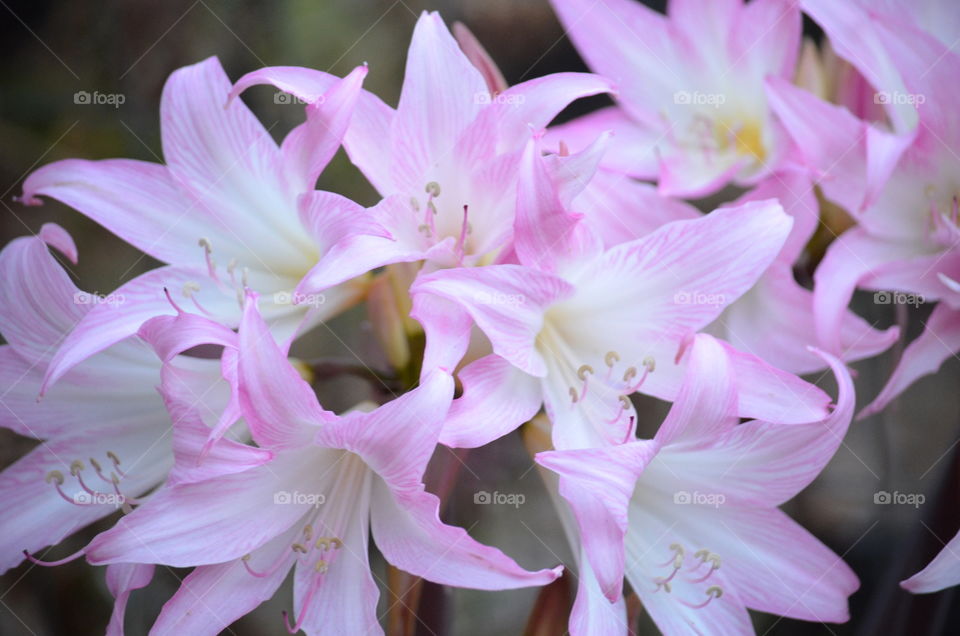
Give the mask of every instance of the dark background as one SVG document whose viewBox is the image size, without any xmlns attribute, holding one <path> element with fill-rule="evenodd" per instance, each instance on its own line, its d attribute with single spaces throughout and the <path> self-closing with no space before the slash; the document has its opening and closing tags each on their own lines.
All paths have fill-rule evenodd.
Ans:
<svg viewBox="0 0 960 636">
<path fill-rule="evenodd" d="M 399 91 L 406 51 L 416 18 L 423 9 L 439 9 L 447 22 L 464 21 L 490 51 L 511 84 L 552 72 L 585 69 L 545 0 L 465 0 L 441 2 L 406 0 L 279 0 L 272 2 L 209 0 L 62 2 L 0 0 L 0 59 L 4 60 L 0 106 L 0 242 L 37 231 L 45 221 L 57 221 L 73 234 L 80 250 L 80 264 L 71 268 L 82 288 L 105 293 L 156 264 L 80 215 L 53 201 L 39 208 L 25 208 L 13 200 L 26 174 L 40 165 L 68 157 L 94 158 L 125 157 L 160 162 L 159 100 L 165 78 L 177 68 L 217 54 L 232 79 L 266 65 L 306 65 L 342 75 L 365 61 L 371 65 L 366 87 L 395 105 Z M 881 415 L 856 423 L 826 473 L 786 509 L 849 562 L 861 577 L 862 587 L 851 599 L 852 621 L 845 625 L 819 625 L 757 615 L 758 634 L 916 634 L 959 633 L 960 611 L 952 608 L 952 591 L 914 598 L 898 588 L 896 583 L 921 568 L 960 527 L 960 468 L 957 463 L 960 363 L 951 358 L 938 376 L 922 380 Z M 569 558 L 569 550 L 553 516 L 552 507 L 516 435 L 464 456 L 447 519 L 468 528 L 475 537 L 498 545 L 526 567 L 544 567 Z M 50 570 L 26 564 L 0 577 L 0 634 L 98 634 L 107 626 L 111 605 L 101 570 L 76 562 Z M 421 633 L 520 634 L 537 595 L 536 589 L 497 593 L 427 589 Z M 128 634 L 143 635 L 185 571 L 160 568 L 151 588 L 134 593 L 128 607 Z M 272 90 L 261 86 L 243 96 L 278 138 L 303 117 L 299 106 L 272 103 Z M 229 629 L 234 634 L 284 634 L 280 613 L 292 604 L 288 585 L 274 599 Z M 371 205 L 377 197 L 340 153 L 318 184 Z M 896 360 L 897 349 L 868 363 L 855 364 L 861 406 L 877 393 Z M 927 306 L 895 316 L 892 307 L 873 305 L 865 295 L 855 305 L 860 314 L 885 326 L 900 319 L 914 338 L 930 310 Z M 520 508 L 472 505 L 474 491 L 524 492 L 527 502 Z M 926 503 L 919 508 L 874 505 L 873 494 L 881 490 L 926 494 Z M 36 443 L 0 431 L 0 466 L 9 464 Z M 123 94 L 122 106 L 74 104 L 76 91 Z M 356 333 L 365 315 L 354 310 L 333 324 L 345 333 Z M 56 554 L 73 552 L 104 523 L 57 549 Z M 650 399 L 646 427 L 653 427 L 665 410 Z M 602 103 L 600 98 L 579 103 L 566 117 Z"/>
</svg>

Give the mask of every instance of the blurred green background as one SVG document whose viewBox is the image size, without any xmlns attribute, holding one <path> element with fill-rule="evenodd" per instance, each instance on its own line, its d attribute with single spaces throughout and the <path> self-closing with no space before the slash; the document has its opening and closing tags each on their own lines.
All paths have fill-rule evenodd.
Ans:
<svg viewBox="0 0 960 636">
<path fill-rule="evenodd" d="M 80 264 L 71 268 L 82 288 L 105 293 L 156 264 L 80 215 L 55 202 L 28 209 L 13 201 L 27 172 L 43 164 L 67 157 L 160 160 L 159 99 L 165 78 L 177 68 L 217 54 L 232 79 L 266 65 L 304 65 L 342 75 L 365 61 L 371 66 L 366 87 L 395 105 L 410 35 L 420 10 L 439 10 L 448 23 L 463 21 L 489 50 L 511 84 L 552 72 L 585 69 L 545 0 L 465 0 L 442 2 L 407 0 L 280 0 L 273 2 L 206 0 L 62 2 L 0 0 L 0 54 L 4 60 L 0 106 L 0 230 L 2 242 L 37 231 L 45 221 L 57 221 L 73 234 L 80 249 Z M 921 567 L 960 526 L 960 471 L 956 459 L 960 397 L 960 363 L 952 358 L 937 377 L 924 379 L 884 413 L 856 424 L 825 475 L 786 508 L 854 567 L 864 583 L 852 600 L 852 623 L 826 626 L 758 616 L 758 633 L 785 634 L 957 633 L 959 617 L 950 592 L 913 599 L 895 584 Z M 498 545 L 527 567 L 544 567 L 569 558 L 569 551 L 538 477 L 516 434 L 464 456 L 446 519 L 470 529 L 475 537 Z M 77 562 L 51 570 L 24 565 L 0 577 L 0 634 L 80 635 L 101 633 L 109 618 L 111 603 L 101 571 Z M 496 593 L 427 589 L 418 634 L 521 634 L 537 590 Z M 151 588 L 133 593 L 127 612 L 128 634 L 143 635 L 185 571 L 160 568 Z M 303 118 L 301 106 L 273 103 L 273 90 L 261 86 L 243 96 L 278 139 Z M 369 205 L 376 201 L 375 194 L 341 152 L 318 184 Z M 279 613 L 292 604 L 288 587 L 274 599 L 229 629 L 230 634 L 285 634 Z M 891 370 L 897 350 L 857 366 L 861 405 L 874 396 Z M 874 305 L 863 295 L 855 307 L 864 316 L 885 326 L 899 319 L 916 336 L 930 307 L 894 315 L 892 307 Z M 472 495 L 479 490 L 524 493 L 527 502 L 519 508 L 473 505 Z M 924 492 L 927 504 L 918 509 L 873 504 L 875 491 Z M 3 432 L 0 436 L 0 465 L 10 464 L 34 443 Z M 74 103 L 77 91 L 124 95 L 123 105 Z M 334 324 L 341 332 L 358 334 L 366 317 L 356 310 Z M 666 411 L 663 405 L 647 399 L 643 425 L 650 431 Z M 601 98 L 576 105 L 566 116 L 597 106 Z M 77 538 L 61 548 L 64 555 L 83 545 Z"/>
</svg>

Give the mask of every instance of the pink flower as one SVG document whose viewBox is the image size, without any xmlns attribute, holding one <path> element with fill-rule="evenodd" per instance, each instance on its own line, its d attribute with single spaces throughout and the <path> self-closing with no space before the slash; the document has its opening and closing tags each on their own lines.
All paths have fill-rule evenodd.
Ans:
<svg viewBox="0 0 960 636">
<path fill-rule="evenodd" d="M 701 218 L 668 223 L 644 237 L 605 249 L 580 215 L 567 212 L 567 206 L 588 181 L 595 165 L 589 150 L 569 157 L 541 157 L 537 145 L 531 142 L 522 160 L 514 250 L 519 263 L 443 270 L 420 276 L 412 287 L 415 315 L 428 334 L 424 367 L 452 369 L 466 349 L 473 323 L 488 338 L 494 352 L 466 366 L 459 375 L 465 391 L 452 408 L 441 441 L 450 446 L 477 446 L 501 436 L 532 417 L 544 403 L 554 425 L 554 443 L 559 449 L 622 443 L 633 435 L 635 414 L 628 396 L 638 391 L 672 401 L 679 389 L 684 367 L 676 361 L 689 337 L 716 319 L 723 309 L 748 290 L 779 252 L 792 224 L 776 202 L 755 202 L 716 211 Z M 740 394 L 740 415 L 794 423 L 822 420 L 828 399 L 819 389 L 756 358 L 730 349 Z"/>
<path fill-rule="evenodd" d="M 162 611 L 154 631 L 214 635 L 273 595 L 290 569 L 294 568 L 294 620 L 287 620 L 291 633 L 303 628 L 308 633 L 380 633 L 376 610 L 378 592 L 366 557 L 370 534 L 387 560 L 395 566 L 438 583 L 485 589 L 501 589 L 546 584 L 559 576 L 559 568 L 527 572 L 496 549 L 477 544 L 464 530 L 443 524 L 438 517 L 439 499 L 424 490 L 421 480 L 453 393 L 452 379 L 445 373 L 427 374 L 418 388 L 370 412 L 355 411 L 340 417 L 321 409 L 312 390 L 285 358 L 250 297 L 236 339 L 241 408 L 253 438 L 260 448 L 232 449 L 231 453 L 261 453 L 256 463 L 240 458 L 234 472 L 165 488 L 92 542 L 86 554 L 92 563 L 159 563 L 175 566 L 197 566 Z M 155 342 L 172 341 L 189 333 L 165 316 L 145 325 Z M 230 332 L 208 321 L 193 332 L 199 340 L 205 328 L 212 341 L 229 346 Z"/>
<path fill-rule="evenodd" d="M 313 293 L 387 264 L 428 260 L 433 266 L 475 265 L 495 261 L 509 245 L 513 229 L 517 162 L 532 129 L 541 129 L 573 99 L 613 90 L 610 82 L 594 75 L 573 73 L 552 74 L 492 94 L 483 75 L 460 49 L 437 13 L 424 13 L 418 20 L 408 54 L 405 76 L 399 103 L 395 111 L 368 94 L 362 98 L 344 145 L 351 159 L 385 199 L 371 210 L 353 215 L 350 223 L 339 223 L 339 239 L 298 287 L 299 292 Z M 241 78 L 234 89 L 234 95 L 252 84 L 269 83 L 307 100 L 329 82 L 327 74 L 303 68 L 279 67 L 262 69 Z"/>
<path fill-rule="evenodd" d="M 0 330 L 9 344 L 0 347 L 0 371 L 4 387 L 0 426 L 42 442 L 35 449 L 0 473 L 0 494 L 6 502 L 0 524 L 0 572 L 21 563 L 24 551 L 35 552 L 54 544 L 81 528 L 137 501 L 138 497 L 163 482 L 174 461 L 168 433 L 169 416 L 155 387 L 160 377 L 156 356 L 132 338 L 122 341 L 89 358 L 65 374 L 61 382 L 39 402 L 37 396 L 43 373 L 54 352 L 70 330 L 97 306 L 119 312 L 126 299 L 118 295 L 103 296 L 78 290 L 49 252 L 45 240 L 76 262 L 76 250 L 70 237 L 59 227 L 47 224 L 38 237 L 15 239 L 0 252 L 0 292 L 5 300 L 0 308 Z M 209 390 L 198 402 L 198 408 L 217 409 L 227 400 L 217 361 L 192 359 L 186 369 Z"/>
<path fill-rule="evenodd" d="M 233 325 L 239 318 L 238 291 L 247 285 L 268 295 L 265 310 L 280 331 L 288 333 L 303 320 L 307 309 L 314 322 L 336 312 L 361 295 L 359 290 L 346 286 L 294 306 L 298 298 L 291 292 L 328 246 L 319 216 L 332 210 L 345 215 L 358 206 L 338 195 L 314 191 L 317 177 L 339 147 L 367 68 L 358 68 L 345 79 L 332 84 L 319 102 L 306 107 L 311 117 L 287 136 L 280 148 L 246 106 L 236 99 L 227 104 L 230 83 L 216 57 L 175 72 L 166 84 L 160 106 L 165 165 L 117 158 L 98 161 L 71 159 L 50 164 L 29 175 L 24 184 L 23 202 L 38 205 L 38 194 L 53 197 L 73 207 L 154 258 L 169 264 L 133 279 L 114 292 L 126 299 L 122 312 L 101 304 L 90 310 L 53 358 L 44 383 L 45 389 L 83 359 L 135 333 L 142 322 L 156 315 L 174 313 L 162 290 L 169 288 L 203 313 Z"/>
<path fill-rule="evenodd" d="M 661 194 L 696 197 L 712 193 L 729 183 L 753 184 L 777 168 L 789 151 L 788 141 L 767 106 L 764 85 L 766 76 L 792 79 L 800 46 L 801 18 L 797 4 L 790 0 L 756 0 L 747 4 L 737 0 L 722 0 L 706 3 L 695 0 L 671 0 L 667 17 L 630 0 L 553 0 L 553 4 L 569 35 L 591 68 L 619 83 L 618 106 L 600 110 L 556 129 L 553 137 L 578 148 L 604 130 L 616 130 L 612 151 L 605 161 L 606 168 L 647 179 L 658 179 Z"/>
<path fill-rule="evenodd" d="M 838 360 L 827 357 L 840 385 L 837 407 L 824 421 L 790 427 L 755 420 L 738 425 L 734 372 L 726 348 L 709 336 L 699 334 L 690 348 L 690 358 L 682 388 L 655 438 L 604 448 L 540 452 L 536 461 L 559 474 L 559 491 L 570 505 L 578 523 L 582 554 L 581 576 L 595 577 L 582 583 L 569 626 L 573 634 L 597 634 L 596 625 L 611 622 L 611 602 L 621 604 L 623 575 L 664 634 L 753 632 L 747 608 L 794 618 L 824 622 L 848 621 L 847 599 L 859 586 L 856 576 L 840 558 L 777 508 L 809 484 L 837 451 L 853 415 L 854 395 L 849 373 Z"/>
<path fill-rule="evenodd" d="M 818 339 L 829 352 L 842 351 L 840 323 L 855 288 L 881 290 L 874 298 L 877 303 L 919 303 L 940 300 L 923 335 L 910 345 L 884 390 L 863 414 L 879 411 L 916 379 L 934 371 L 960 347 L 960 234 L 957 181 L 960 177 L 960 163 L 954 150 L 960 142 L 960 119 L 951 104 L 958 100 L 953 76 L 958 57 L 935 38 L 888 15 L 867 11 L 857 4 L 808 2 L 806 7 L 824 27 L 834 45 L 877 89 L 876 98 L 885 104 L 892 131 L 860 121 L 844 109 L 833 106 L 779 80 L 771 80 L 770 102 L 795 140 L 825 195 L 851 212 L 858 224 L 833 243 L 816 273 L 814 306 Z"/>
</svg>

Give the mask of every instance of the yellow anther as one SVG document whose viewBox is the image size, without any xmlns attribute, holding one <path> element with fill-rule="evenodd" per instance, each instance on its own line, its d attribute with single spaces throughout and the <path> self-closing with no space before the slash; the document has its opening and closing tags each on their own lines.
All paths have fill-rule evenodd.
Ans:
<svg viewBox="0 0 960 636">
<path fill-rule="evenodd" d="M 298 543 L 293 543 L 291 546 L 292 550 L 300 553 L 305 554 L 307 553 L 307 549 L 302 544 Z"/>
<path fill-rule="evenodd" d="M 198 242 L 198 245 L 204 248 L 207 253 L 211 253 L 213 251 L 211 242 L 205 237 L 201 237 Z"/>
<path fill-rule="evenodd" d="M 715 585 L 707 588 L 705 592 L 708 596 L 719 599 L 723 594 L 723 589 L 719 586 Z"/>
<path fill-rule="evenodd" d="M 191 297 L 195 293 L 199 292 L 201 289 L 200 285 L 195 281 L 187 281 L 183 286 L 182 290 L 182 294 L 186 297 Z"/>
<path fill-rule="evenodd" d="M 655 359 L 651 356 L 646 356 L 642 361 L 643 366 L 649 371 L 647 372 L 653 372 L 655 369 Z"/>
<path fill-rule="evenodd" d="M 620 395 L 619 400 L 623 406 L 624 410 L 630 409 L 632 407 L 632 403 L 628 397 L 624 395 Z"/>
<path fill-rule="evenodd" d="M 344 543 L 338 538 L 334 537 L 330 539 L 333 549 L 338 549 L 342 547 Z"/>
<path fill-rule="evenodd" d="M 89 460 L 89 461 L 93 467 L 94 467 L 97 472 L 100 472 L 102 468 L 98 461 L 94 458 L 92 456 Z"/>
<path fill-rule="evenodd" d="M 411 197 L 410 202 L 410 204 L 412 208 L 415 212 L 419 212 L 420 208 L 419 202 L 418 201 L 415 197 Z"/>
<path fill-rule="evenodd" d="M 85 469 L 85 465 L 80 459 L 72 461 L 70 467 L 70 471 L 71 475 L 76 476 L 77 474 Z"/>
<path fill-rule="evenodd" d="M 570 387 L 568 391 L 569 394 L 572 400 L 572 403 L 576 403 L 578 399 L 578 394 L 575 388 L 571 387 Z"/>
<path fill-rule="evenodd" d="M 428 201 L 427 206 L 427 207 L 431 212 L 434 216 L 438 214 L 438 212 L 435 205 L 432 201 Z"/>
<path fill-rule="evenodd" d="M 107 451 L 106 456 L 113 462 L 115 466 L 120 464 L 121 463 L 119 458 L 115 453 L 111 451 Z"/>
<path fill-rule="evenodd" d="M 433 197 L 437 197 L 440 195 L 441 191 L 440 185 L 436 181 L 432 181 L 427 183 L 425 187 L 425 192 Z"/>
<path fill-rule="evenodd" d="M 694 558 L 698 559 L 705 562 L 711 554 L 709 550 L 705 549 L 701 549 L 694 553 Z"/>
<path fill-rule="evenodd" d="M 630 366 L 625 372 L 623 376 L 623 382 L 630 382 L 637 374 L 638 372 L 635 366 Z"/>
<path fill-rule="evenodd" d="M 318 560 L 315 566 L 315 570 L 319 573 L 326 573 L 328 569 L 328 564 L 323 560 Z"/>
<path fill-rule="evenodd" d="M 50 483 L 55 481 L 58 485 L 62 485 L 64 482 L 64 477 L 62 473 L 58 470 L 53 470 L 48 472 L 45 478 L 46 483 Z"/>
<path fill-rule="evenodd" d="M 243 556 L 242 555 L 241 560 L 245 561 L 249 561 L 251 558 L 251 554 L 247 554 Z"/>
<path fill-rule="evenodd" d="M 577 373 L 578 377 L 582 380 L 586 380 L 587 373 L 593 375 L 594 371 L 590 365 L 584 364 L 578 368 Z"/>
<path fill-rule="evenodd" d="M 604 361 L 607 366 L 612 368 L 620 359 L 620 356 L 614 351 L 608 351 L 605 355 Z"/>
<path fill-rule="evenodd" d="M 308 523 L 303 529 L 303 533 L 305 540 L 309 542 L 312 538 L 313 532 L 312 526 Z"/>
</svg>

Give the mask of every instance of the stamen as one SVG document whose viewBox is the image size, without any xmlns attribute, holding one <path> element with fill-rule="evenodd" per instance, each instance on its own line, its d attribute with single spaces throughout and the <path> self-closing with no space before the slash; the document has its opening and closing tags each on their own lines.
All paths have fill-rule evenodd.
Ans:
<svg viewBox="0 0 960 636">
<path fill-rule="evenodd" d="M 578 399 L 578 395 L 576 389 L 570 386 L 568 392 L 571 397 L 573 405 L 574 404 L 576 403 Z"/>
<path fill-rule="evenodd" d="M 187 281 L 183 286 L 182 293 L 185 297 L 191 300 L 196 308 L 202 313 L 210 317 L 214 316 L 211 312 L 207 311 L 198 301 L 195 296 L 201 289 L 199 283 L 192 281 Z M 244 280 L 246 277 L 246 269 L 244 269 Z"/>
<path fill-rule="evenodd" d="M 679 598 L 677 600 L 684 605 L 692 609 L 701 609 L 709 604 L 714 598 L 718 599 L 723 595 L 723 591 L 721 587 L 716 585 L 708 587 L 705 591 L 706 596 L 707 594 L 707 600 L 698 604 L 694 604 Z"/>
<path fill-rule="evenodd" d="M 121 462 L 118 456 L 112 451 L 107 451 L 106 456 L 110 459 L 113 464 L 116 471 L 121 477 L 126 477 L 125 473 L 121 470 L 119 466 Z"/>
<path fill-rule="evenodd" d="M 589 378 L 594 372 L 593 368 L 589 365 L 584 364 L 579 367 L 577 371 L 577 376 L 584 382 L 581 391 L 581 399 L 585 398 L 587 394 Z"/>
<path fill-rule="evenodd" d="M 210 277 L 219 282 L 216 272 L 216 268 L 212 256 L 212 243 L 205 237 L 201 237 L 198 242 L 198 245 L 204 248 L 204 256 Z"/>
<path fill-rule="evenodd" d="M 251 554 L 244 555 L 241 559 L 246 570 L 252 575 L 258 578 L 264 578 L 274 574 L 285 564 L 286 564 L 289 558 L 288 554 L 285 551 L 281 553 L 281 557 L 274 562 L 267 570 L 262 572 L 254 570 L 248 563 L 251 557 Z"/>
<path fill-rule="evenodd" d="M 85 548 L 82 548 L 81 550 L 65 558 L 55 561 L 43 561 L 32 556 L 30 554 L 27 550 L 23 550 L 23 554 L 27 560 L 36 565 L 47 567 L 55 567 L 70 562 L 79 558 L 85 554 Z"/>
</svg>

